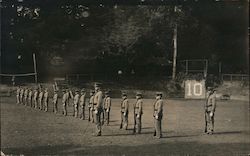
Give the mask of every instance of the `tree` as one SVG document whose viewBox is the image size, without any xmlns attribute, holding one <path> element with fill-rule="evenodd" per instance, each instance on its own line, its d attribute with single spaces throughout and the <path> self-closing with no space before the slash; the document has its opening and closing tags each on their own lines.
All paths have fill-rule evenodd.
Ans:
<svg viewBox="0 0 250 156">
<path fill-rule="evenodd" d="M 136 47 L 144 42 L 152 43 L 153 40 L 159 49 L 166 51 L 166 46 L 163 45 L 168 45 L 171 43 L 172 33 L 174 23 L 182 21 L 184 15 L 180 8 L 178 13 L 174 12 L 174 6 L 124 6 L 120 6 L 113 9 L 113 20 L 110 21 L 110 24 L 104 27 L 105 32 L 104 40 L 104 44 L 105 50 L 112 54 L 117 55 L 121 55 L 127 58 L 128 64 L 132 64 L 137 57 L 139 56 L 143 57 L 143 53 Z M 154 55 L 155 51 L 151 51 L 147 57 Z M 164 57 L 168 56 L 166 52 Z M 146 40 L 152 40 L 149 42 Z"/>
</svg>

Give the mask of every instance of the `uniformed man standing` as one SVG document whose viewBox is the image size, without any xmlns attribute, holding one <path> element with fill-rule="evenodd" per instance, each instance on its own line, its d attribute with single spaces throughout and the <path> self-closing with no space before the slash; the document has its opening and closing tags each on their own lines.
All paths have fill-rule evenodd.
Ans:
<svg viewBox="0 0 250 156">
<path fill-rule="evenodd" d="M 120 129 L 124 128 L 126 131 L 128 127 L 128 122 L 129 106 L 129 102 L 127 98 L 127 94 L 124 92 L 123 94 L 122 92 L 122 96 L 121 109 L 121 120 Z"/>
<path fill-rule="evenodd" d="M 72 103 L 70 99 L 72 99 L 73 101 L 74 98 L 73 92 L 69 89 L 67 89 L 67 98 L 68 96 L 67 102 L 68 100 L 67 105 L 70 106 L 70 103 L 74 109 L 74 105 L 73 102 Z M 79 92 L 78 91 L 78 93 L 79 93 Z"/>
<path fill-rule="evenodd" d="M 79 102 L 81 109 L 81 119 L 84 120 L 85 120 L 85 109 L 86 95 L 86 94 L 84 87 L 81 91 L 80 101 Z"/>
<path fill-rule="evenodd" d="M 58 104 L 57 106 L 58 102 L 58 91 L 56 90 L 54 90 L 53 101 L 53 112 L 56 114 L 58 110 Z"/>
<path fill-rule="evenodd" d="M 67 116 L 67 95 L 65 90 L 63 90 L 62 103 L 63 110 L 62 114 L 65 116 Z"/>
<path fill-rule="evenodd" d="M 73 99 L 74 97 L 73 93 L 70 89 L 69 91 L 69 99 Z"/>
<path fill-rule="evenodd" d="M 32 106 L 32 94 L 33 96 L 32 88 L 30 88 L 29 90 L 28 97 L 28 101 L 30 102 L 28 102 L 31 108 Z"/>
<path fill-rule="evenodd" d="M 69 106 L 70 100 L 70 94 L 69 89 L 66 89 L 66 102 L 67 106 Z M 72 106 L 74 107 L 73 103 Z"/>
<path fill-rule="evenodd" d="M 41 88 L 40 87 L 40 91 L 38 97 L 39 109 L 42 110 L 43 110 L 43 103 L 42 102 L 43 98 L 43 94 L 44 94 Z"/>
<path fill-rule="evenodd" d="M 47 112 L 48 110 L 48 105 L 49 99 L 48 88 L 45 88 L 43 100 L 44 104 L 44 111 Z"/>
<path fill-rule="evenodd" d="M 95 91 L 93 90 L 91 91 L 90 92 L 90 97 L 88 107 L 89 111 L 88 118 L 89 123 L 91 120 L 93 124 L 94 122 L 94 104 L 93 106 L 94 102 L 94 95 Z"/>
<path fill-rule="evenodd" d="M 36 110 L 38 107 L 38 90 L 39 89 L 35 88 L 33 97 L 34 107 Z"/>
<path fill-rule="evenodd" d="M 78 112 L 79 102 L 80 94 L 79 96 L 79 92 L 77 89 L 75 92 L 74 100 L 74 104 L 73 102 L 74 106 L 74 117 L 77 118 L 78 116 Z"/>
<path fill-rule="evenodd" d="M 25 87 L 24 92 L 24 105 L 27 106 L 28 102 L 28 89 L 29 88 Z"/>
<path fill-rule="evenodd" d="M 20 99 L 19 100 L 21 104 L 24 104 L 23 98 L 24 94 L 24 88 L 22 86 L 20 92 L 20 98 L 19 96 Z"/>
<path fill-rule="evenodd" d="M 21 89 L 20 86 L 18 86 L 16 92 L 16 103 L 19 104 L 20 104 L 20 93 Z"/>
<path fill-rule="evenodd" d="M 152 111 L 154 111 L 153 115 L 154 119 L 154 128 L 155 126 L 154 136 L 158 137 L 156 138 L 161 138 L 162 136 L 162 127 L 161 129 L 162 125 L 161 127 L 162 122 L 160 121 L 162 121 L 163 113 L 163 104 L 162 95 L 164 95 L 160 92 L 157 92 L 156 95 L 156 101 L 153 106 L 154 110 Z"/>
<path fill-rule="evenodd" d="M 104 117 L 105 121 L 103 122 L 106 122 L 106 125 L 109 125 L 110 114 L 111 106 L 111 99 L 109 93 L 109 91 L 107 91 L 105 92 L 104 105 Z"/>
<path fill-rule="evenodd" d="M 142 94 L 141 92 L 137 92 L 136 95 L 136 102 L 134 106 L 134 113 L 135 113 L 134 115 L 135 119 L 134 132 L 138 133 L 139 135 L 141 132 L 141 127 L 142 127 L 141 123 L 143 111 L 143 107 Z"/>
<path fill-rule="evenodd" d="M 100 89 L 100 85 L 101 85 L 100 83 L 96 83 L 95 86 L 94 105 L 93 103 L 94 107 L 94 112 L 96 127 L 96 136 L 101 136 L 101 114 L 103 110 L 103 94 L 101 90 Z"/>
<path fill-rule="evenodd" d="M 207 96 L 207 99 L 205 105 L 205 133 L 209 134 L 213 134 L 214 128 L 214 115 L 216 107 L 216 90 L 212 88 L 209 88 Z"/>
</svg>

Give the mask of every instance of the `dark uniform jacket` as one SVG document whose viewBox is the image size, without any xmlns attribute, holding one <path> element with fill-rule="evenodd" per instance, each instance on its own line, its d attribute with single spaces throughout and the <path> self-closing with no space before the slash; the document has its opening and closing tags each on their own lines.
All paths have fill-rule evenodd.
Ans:
<svg viewBox="0 0 250 156">
<path fill-rule="evenodd" d="M 212 112 L 210 111 L 215 112 L 216 106 L 216 95 L 217 94 L 213 93 L 209 95 L 208 94 L 207 100 L 205 104 L 205 110 L 210 112 Z"/>
</svg>

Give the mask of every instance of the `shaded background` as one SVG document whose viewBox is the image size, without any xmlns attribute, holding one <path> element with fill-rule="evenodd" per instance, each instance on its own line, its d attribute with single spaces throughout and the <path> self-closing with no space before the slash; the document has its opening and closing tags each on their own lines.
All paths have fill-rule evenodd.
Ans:
<svg viewBox="0 0 250 156">
<path fill-rule="evenodd" d="M 151 75 L 171 76 L 172 70 L 173 44 L 173 27 L 176 22 L 178 25 L 178 53 L 177 60 L 194 59 L 209 59 L 209 73 L 218 74 L 218 63 L 222 62 L 222 73 L 247 73 L 249 64 L 248 41 L 248 2 L 244 1 L 236 1 L 232 2 L 228 1 L 192 2 L 170 3 L 167 1 L 163 2 L 139 1 L 114 3 L 116 1 L 104 1 L 101 3 L 98 1 L 68 1 L 64 0 L 44 1 L 13 0 L 11 1 L 3 0 L 1 3 L 1 73 L 22 73 L 33 72 L 32 53 L 36 53 L 39 78 L 40 81 L 46 80 L 51 77 L 79 73 L 89 75 L 97 75 L 114 77 L 118 70 L 122 70 L 124 75 L 144 76 Z M 183 71 L 177 64 L 178 72 Z M 178 7 L 177 11 L 173 10 L 176 4 Z"/>
</svg>

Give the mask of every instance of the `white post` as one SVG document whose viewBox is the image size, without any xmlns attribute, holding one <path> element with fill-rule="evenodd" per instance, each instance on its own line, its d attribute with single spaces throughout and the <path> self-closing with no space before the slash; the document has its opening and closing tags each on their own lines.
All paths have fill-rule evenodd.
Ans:
<svg viewBox="0 0 250 156">
<path fill-rule="evenodd" d="M 208 66 L 208 60 L 205 60 L 205 64 L 204 75 L 205 80 L 207 78 Z"/>
<path fill-rule="evenodd" d="M 172 77 L 173 81 L 175 79 L 176 75 L 176 65 L 177 51 L 177 23 L 176 21 L 175 25 L 173 39 L 174 43 L 174 47 L 173 62 Z M 175 5 L 174 12 L 176 13 L 177 12 L 177 8 Z"/>
<path fill-rule="evenodd" d="M 186 74 L 188 74 L 188 60 L 185 60 L 186 64 Z"/>
<path fill-rule="evenodd" d="M 174 47 L 173 62 L 173 68 L 172 75 L 172 79 L 175 79 L 176 75 L 176 66 L 177 52 L 177 24 L 175 24 L 174 32 L 173 39 L 174 43 Z"/>
<path fill-rule="evenodd" d="M 35 53 L 33 53 L 33 63 L 35 76 L 35 83 L 37 83 L 37 73 L 36 60 Z"/>
</svg>

